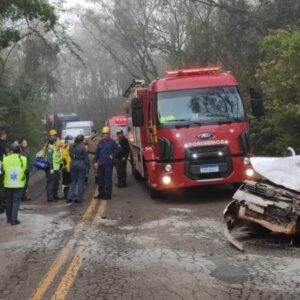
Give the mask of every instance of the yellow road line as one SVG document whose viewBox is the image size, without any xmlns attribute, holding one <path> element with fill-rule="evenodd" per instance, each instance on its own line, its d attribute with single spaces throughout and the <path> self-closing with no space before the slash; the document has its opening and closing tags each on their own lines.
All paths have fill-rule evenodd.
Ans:
<svg viewBox="0 0 300 300">
<path fill-rule="evenodd" d="M 85 248 L 86 247 L 80 247 L 77 252 L 70 265 L 67 271 L 63 277 L 55 293 L 52 297 L 51 299 L 54 300 L 64 300 L 67 295 L 70 288 L 74 281 L 79 270 L 84 256 Z"/>
<path fill-rule="evenodd" d="M 83 216 L 83 222 L 87 222 L 89 219 L 93 211 L 94 211 L 97 204 L 97 200 L 96 199 L 92 199 L 91 203 L 87 209 L 86 210 L 85 214 Z"/>
<path fill-rule="evenodd" d="M 98 225 L 100 220 L 103 216 L 107 205 L 107 201 L 106 200 L 102 200 L 100 204 L 97 212 L 92 224 L 92 229 L 96 229 L 97 225 Z"/>
<path fill-rule="evenodd" d="M 38 286 L 31 296 L 29 300 L 40 300 L 43 296 L 46 291 L 55 278 L 57 274 L 66 261 L 71 250 L 76 241 L 77 240 L 71 239 L 67 244 L 60 252 L 52 264 L 49 270 L 40 282 Z M 97 203 L 94 198 L 90 203 L 83 216 L 81 223 L 75 227 L 73 235 L 75 239 L 79 236 L 82 231 L 84 227 L 84 223 L 90 218 L 95 208 Z"/>
<path fill-rule="evenodd" d="M 83 258 L 86 247 L 81 246 L 83 247 L 80 247 L 70 265 L 68 269 L 64 275 L 55 293 L 51 299 L 52 300 L 64 300 L 68 294 L 69 290 L 71 287 L 76 277 L 82 263 Z M 100 203 L 98 210 L 91 225 L 94 230 L 96 228 L 100 220 L 104 214 L 107 204 L 107 200 L 102 200 Z"/>
<path fill-rule="evenodd" d="M 52 283 L 56 275 L 57 274 L 69 255 L 71 249 L 68 244 L 67 246 L 66 246 L 62 249 L 60 253 L 52 264 L 49 270 L 46 275 L 40 282 L 37 288 L 31 296 L 30 299 L 33 300 L 37 300 L 41 299 L 51 283 Z"/>
</svg>

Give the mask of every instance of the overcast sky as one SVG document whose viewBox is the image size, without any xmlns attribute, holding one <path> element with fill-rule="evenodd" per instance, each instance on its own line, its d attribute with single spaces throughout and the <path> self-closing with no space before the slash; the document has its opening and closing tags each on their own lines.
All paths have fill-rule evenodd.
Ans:
<svg viewBox="0 0 300 300">
<path fill-rule="evenodd" d="M 85 4 L 85 0 L 65 0 L 66 2 L 66 6 L 70 7 L 78 5 L 83 5 Z"/>
</svg>

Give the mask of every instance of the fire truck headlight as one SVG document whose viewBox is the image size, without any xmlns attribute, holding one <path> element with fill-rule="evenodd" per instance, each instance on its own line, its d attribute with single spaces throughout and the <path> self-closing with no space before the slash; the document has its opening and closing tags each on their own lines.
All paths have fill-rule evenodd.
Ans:
<svg viewBox="0 0 300 300">
<path fill-rule="evenodd" d="M 255 173 L 254 170 L 249 168 L 249 169 L 246 170 L 246 175 L 249 177 L 253 177 Z"/>
<path fill-rule="evenodd" d="M 165 175 L 162 179 L 163 183 L 167 185 L 171 183 L 171 177 L 166 175 L 166 177 Z"/>
<path fill-rule="evenodd" d="M 193 159 L 197 159 L 198 157 L 199 156 L 195 153 L 193 153 L 192 156 Z"/>
<path fill-rule="evenodd" d="M 250 158 L 249 157 L 245 157 L 243 162 L 245 166 L 246 165 L 250 165 Z"/>
<path fill-rule="evenodd" d="M 172 165 L 171 164 L 167 164 L 164 166 L 164 170 L 167 172 L 171 172 L 172 170 Z"/>
</svg>

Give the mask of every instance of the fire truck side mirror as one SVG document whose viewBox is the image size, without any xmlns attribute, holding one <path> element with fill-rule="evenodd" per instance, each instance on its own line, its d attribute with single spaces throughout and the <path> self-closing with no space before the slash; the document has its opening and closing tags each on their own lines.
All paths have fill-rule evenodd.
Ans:
<svg viewBox="0 0 300 300">
<path fill-rule="evenodd" d="M 262 95 L 262 91 L 260 87 L 251 87 L 249 91 L 250 97 L 250 102 L 252 113 L 255 117 L 259 117 L 263 116 L 265 111 L 264 106 Z"/>
<path fill-rule="evenodd" d="M 132 114 L 132 118 L 133 126 L 138 127 L 142 126 L 143 124 L 143 103 L 141 98 L 134 98 L 131 103 Z"/>
</svg>

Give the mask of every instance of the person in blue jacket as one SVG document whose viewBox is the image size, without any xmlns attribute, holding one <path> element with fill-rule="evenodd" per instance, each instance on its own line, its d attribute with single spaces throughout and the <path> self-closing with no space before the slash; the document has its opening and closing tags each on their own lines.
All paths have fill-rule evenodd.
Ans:
<svg viewBox="0 0 300 300">
<path fill-rule="evenodd" d="M 67 196 L 67 203 L 72 203 L 74 199 L 75 195 L 76 188 L 78 188 L 78 199 L 74 201 L 78 203 L 83 203 L 84 190 L 85 180 L 86 173 L 89 168 L 89 161 L 87 152 L 84 145 L 84 135 L 80 135 L 75 138 L 75 142 L 70 148 L 71 164 L 70 168 L 71 178 L 71 182 Z"/>
<path fill-rule="evenodd" d="M 107 200 L 111 199 L 112 195 L 112 177 L 114 161 L 114 157 L 118 152 L 122 150 L 121 146 L 114 141 L 110 136 L 110 127 L 103 127 L 102 132 L 103 139 L 99 142 L 95 156 L 95 167 L 98 171 L 98 182 L 99 194 L 94 198 L 98 199 L 102 199 Z"/>
</svg>

